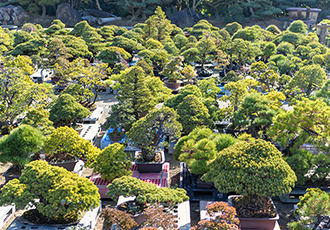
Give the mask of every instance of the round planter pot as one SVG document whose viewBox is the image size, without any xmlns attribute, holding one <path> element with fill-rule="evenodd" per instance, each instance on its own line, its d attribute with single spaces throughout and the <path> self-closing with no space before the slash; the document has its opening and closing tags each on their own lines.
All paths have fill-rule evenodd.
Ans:
<svg viewBox="0 0 330 230">
<path fill-rule="evenodd" d="M 181 82 L 171 82 L 165 81 L 165 86 L 171 89 L 175 89 L 173 90 L 180 88 Z"/>
<path fill-rule="evenodd" d="M 10 166 L 3 175 L 5 178 L 5 183 L 9 182 L 11 180 L 15 179 L 19 179 L 20 175 L 20 173 L 18 172 L 16 173 L 18 174 L 11 172 L 14 171 L 13 166 Z"/>
<path fill-rule="evenodd" d="M 276 223 L 279 219 L 279 215 L 277 213 L 275 218 L 239 218 L 240 224 L 241 229 L 245 229 L 264 230 L 272 230 L 275 228 L 276 224 Z M 239 195 L 230 195 L 232 196 L 228 196 L 228 202 L 229 206 L 232 206 L 232 200 L 236 197 L 242 197 Z M 272 203 L 276 211 L 276 208 L 272 200 Z"/>
<path fill-rule="evenodd" d="M 137 167 L 137 170 L 141 173 L 150 173 L 148 172 L 158 173 L 162 171 L 163 165 L 165 162 L 165 158 L 164 151 L 161 151 L 162 161 L 160 162 L 153 162 L 155 163 L 149 162 L 138 162 L 136 161 L 135 163 Z"/>
</svg>

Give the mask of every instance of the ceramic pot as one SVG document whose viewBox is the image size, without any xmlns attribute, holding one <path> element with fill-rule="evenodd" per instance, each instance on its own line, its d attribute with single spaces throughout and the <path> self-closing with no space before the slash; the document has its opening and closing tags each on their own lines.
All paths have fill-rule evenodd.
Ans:
<svg viewBox="0 0 330 230">
<path fill-rule="evenodd" d="M 179 88 L 181 84 L 181 82 L 173 82 L 165 81 L 165 86 L 171 89 L 175 89 L 174 90 Z"/>
<path fill-rule="evenodd" d="M 163 165 L 165 162 L 165 158 L 164 151 L 161 151 L 162 162 L 138 162 L 136 161 L 135 163 L 137 167 L 137 170 L 141 173 L 147 173 L 151 172 L 158 173 L 162 171 Z"/>
<path fill-rule="evenodd" d="M 248 229 L 261 230 L 272 230 L 275 228 L 276 224 L 279 219 L 279 215 L 277 213 L 275 218 L 239 218 L 240 224 L 242 230 Z M 236 197 L 241 197 L 241 195 L 230 195 L 232 196 L 228 196 L 228 202 L 229 206 L 232 206 L 232 200 Z M 274 201 L 271 201 L 275 209 L 276 211 L 276 208 L 273 202 Z"/>
</svg>

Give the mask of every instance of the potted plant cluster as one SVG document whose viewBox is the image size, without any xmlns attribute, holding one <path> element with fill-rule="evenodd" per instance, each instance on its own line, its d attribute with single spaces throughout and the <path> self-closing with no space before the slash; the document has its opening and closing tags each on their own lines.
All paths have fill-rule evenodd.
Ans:
<svg viewBox="0 0 330 230">
<path fill-rule="evenodd" d="M 32 155 L 42 149 L 44 145 L 45 139 L 46 139 L 40 130 L 33 127 L 29 125 L 22 125 L 12 130 L 10 134 L 0 138 L 0 160 L 3 164 L 9 162 L 13 164 L 4 174 L 7 183 L 10 179 L 18 178 L 21 174 L 21 172 L 25 165 L 32 161 Z"/>
<path fill-rule="evenodd" d="M 76 164 L 79 160 L 83 160 L 86 166 L 90 166 L 94 161 L 100 150 L 87 140 L 83 139 L 74 129 L 64 126 L 56 129 L 47 139 L 45 143 L 44 154 L 45 152 L 45 160 L 52 165 L 63 167 L 70 171 L 74 170 Z"/>
<path fill-rule="evenodd" d="M 127 154 L 124 150 L 124 146 L 118 143 L 115 143 L 108 146 L 100 152 L 98 156 L 96 157 L 94 162 L 92 165 L 93 169 L 94 167 L 94 172 L 99 172 L 102 178 L 102 179 L 106 179 L 110 182 L 116 178 L 127 175 L 128 176 L 132 174 L 131 170 L 130 169 L 132 165 L 131 161 L 127 159 Z"/>
<path fill-rule="evenodd" d="M 24 212 L 23 217 L 33 224 L 39 225 L 62 224 L 70 224 L 75 223 L 83 216 L 85 211 L 99 206 L 100 197 L 96 186 L 86 178 L 81 177 L 62 168 L 53 166 L 44 161 L 37 160 L 30 163 L 25 167 L 19 180 L 15 179 L 10 181 L 1 189 L 0 200 L 0 205 L 10 205 L 14 203 L 17 209 L 24 209 L 29 206 L 31 209 Z"/>
<path fill-rule="evenodd" d="M 237 214 L 240 220 L 240 224 L 242 228 L 266 229 L 273 229 L 279 217 L 277 213 L 274 205 L 268 196 L 274 196 L 289 192 L 294 185 L 297 179 L 293 171 L 290 167 L 282 158 L 281 152 L 273 145 L 269 142 L 259 139 L 251 139 L 250 142 L 242 141 L 225 149 L 218 154 L 216 159 L 209 164 L 210 170 L 201 178 L 207 181 L 212 181 L 218 190 L 225 193 L 234 192 L 240 195 L 229 196 L 229 203 L 236 208 Z"/>
<path fill-rule="evenodd" d="M 177 121 L 178 115 L 173 109 L 164 106 L 159 109 L 155 109 L 142 118 L 137 121 L 130 130 L 127 135 L 132 144 L 142 150 L 137 158 L 136 163 L 139 172 L 160 172 L 165 161 L 164 151 L 159 150 L 161 142 L 164 142 L 165 136 L 172 138 L 177 138 L 180 136 L 182 128 L 181 124 Z"/>
<path fill-rule="evenodd" d="M 184 189 L 178 188 L 175 189 L 167 187 L 163 188 L 159 188 L 155 185 L 147 182 L 142 181 L 136 178 L 128 176 L 124 176 L 114 180 L 106 187 L 110 190 L 105 194 L 115 200 L 117 200 L 119 196 L 128 197 L 136 197 L 131 201 L 126 202 L 117 206 L 117 209 L 121 209 L 121 210 L 131 214 L 131 217 L 135 219 L 138 224 L 147 223 L 152 223 L 152 219 L 154 219 L 149 216 L 153 216 L 156 218 L 157 216 L 151 214 L 153 213 L 161 213 L 156 207 L 152 207 L 153 211 L 150 211 L 150 206 L 148 211 L 147 211 L 149 204 L 153 204 L 158 203 L 167 210 L 171 210 L 175 205 L 189 199 Z M 114 219 L 110 219 L 111 223 L 115 223 L 120 224 Z M 168 216 L 166 215 L 162 215 L 166 220 Z M 172 222 L 168 222 L 169 225 Z"/>
</svg>

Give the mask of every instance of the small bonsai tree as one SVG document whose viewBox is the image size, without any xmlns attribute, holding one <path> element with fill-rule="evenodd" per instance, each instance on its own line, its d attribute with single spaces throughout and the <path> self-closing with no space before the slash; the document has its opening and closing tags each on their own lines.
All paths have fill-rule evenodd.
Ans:
<svg viewBox="0 0 330 230">
<path fill-rule="evenodd" d="M 191 230 L 198 230 L 213 229 L 236 230 L 240 229 L 239 226 L 239 220 L 236 216 L 236 211 L 234 207 L 229 207 L 227 202 L 215 202 L 206 206 L 207 214 L 209 215 L 209 219 L 199 221 L 197 225 L 191 228 Z"/>
<path fill-rule="evenodd" d="M 330 211 L 330 199 L 329 194 L 319 189 L 307 189 L 307 193 L 303 196 L 300 197 L 300 201 L 298 204 L 298 209 L 296 210 L 296 214 L 302 217 L 297 221 L 292 222 L 288 224 L 289 229 L 295 230 L 308 229 L 317 230 L 322 221 L 329 219 Z M 304 226 L 311 226 L 307 227 Z"/>
<path fill-rule="evenodd" d="M 10 205 L 14 203 L 17 209 L 24 209 L 29 206 L 34 209 L 27 211 L 27 212 L 34 217 L 32 221 L 38 219 L 36 216 L 41 213 L 41 219 L 47 219 L 51 223 L 58 223 L 58 220 L 65 220 L 70 218 L 74 221 L 78 218 L 82 211 L 88 210 L 99 205 L 100 197 L 96 186 L 86 178 L 80 177 L 76 174 L 67 171 L 66 169 L 55 166 L 50 166 L 46 161 L 33 161 L 26 166 L 22 173 L 20 180 L 16 179 L 10 181 L 1 189 L 0 202 L 1 205 Z"/>
<path fill-rule="evenodd" d="M 24 166 L 32 160 L 30 156 L 40 150 L 41 150 L 44 144 L 45 138 L 40 130 L 29 125 L 22 125 L 17 128 L 13 130 L 10 134 L 0 138 L 0 162 L 6 163 L 10 161 L 13 165 L 13 167 L 20 171 L 24 168 Z"/>
<path fill-rule="evenodd" d="M 179 80 L 183 79 L 182 70 L 182 63 L 184 59 L 182 56 L 176 56 L 167 63 L 163 70 L 160 74 L 165 75 L 163 76 L 167 77 L 169 82 L 176 82 Z"/>
<path fill-rule="evenodd" d="M 256 207 L 255 205 L 261 205 L 263 212 L 268 212 L 264 208 L 265 197 L 280 195 L 284 193 L 289 193 L 294 185 L 297 179 L 294 172 L 286 162 L 282 158 L 281 152 L 271 143 L 260 139 L 254 140 L 253 139 L 249 142 L 241 141 L 227 148 L 219 153 L 214 161 L 209 164 L 210 170 L 201 178 L 206 181 L 214 182 L 215 187 L 221 192 L 227 193 L 233 191 L 243 196 L 243 198 L 247 204 Z M 254 215 L 237 209 L 238 216 L 242 217 L 242 213 L 250 215 Z"/>
<path fill-rule="evenodd" d="M 127 159 L 127 155 L 124 151 L 124 146 L 118 143 L 115 143 L 108 146 L 100 152 L 101 153 L 97 156 L 93 165 L 94 169 L 94 171 L 100 173 L 102 177 L 102 179 L 108 179 L 106 180 L 111 181 L 117 178 L 123 176 L 128 176 L 132 174 L 133 173 L 129 170 L 131 167 L 132 163 Z"/>
<path fill-rule="evenodd" d="M 135 145 L 141 149 L 141 155 L 143 161 L 153 161 L 156 155 L 155 151 L 166 135 L 171 138 L 177 138 L 180 136 L 182 128 L 181 124 L 177 120 L 178 116 L 175 110 L 164 106 L 160 109 L 156 109 L 150 112 L 147 116 L 142 118 L 136 122 L 127 134 L 127 136 L 132 142 Z"/>
<path fill-rule="evenodd" d="M 50 120 L 53 121 L 55 126 L 71 126 L 76 120 L 80 118 L 84 118 L 91 114 L 89 110 L 85 108 L 74 99 L 74 97 L 68 94 L 61 94 L 58 98 L 56 102 L 53 106 L 50 111 Z"/>
<path fill-rule="evenodd" d="M 129 196 L 136 196 L 136 202 L 140 204 L 160 202 L 169 205 L 173 205 L 180 203 L 190 198 L 186 196 L 186 192 L 184 189 L 178 188 L 175 189 L 167 187 L 161 187 L 159 188 L 155 185 L 138 179 L 133 177 L 128 176 L 124 176 L 114 180 L 106 187 L 110 190 L 105 194 L 115 200 L 120 196 L 128 197 Z"/>
<path fill-rule="evenodd" d="M 46 160 L 53 163 L 58 162 L 62 162 L 75 160 L 76 158 L 83 159 L 87 159 L 86 163 L 85 161 L 86 166 L 90 166 L 98 155 L 100 151 L 97 147 L 93 146 L 93 144 L 79 136 L 78 132 L 71 128 L 66 126 L 64 127 L 59 127 L 50 135 L 45 143 L 44 151 L 46 155 Z"/>
</svg>

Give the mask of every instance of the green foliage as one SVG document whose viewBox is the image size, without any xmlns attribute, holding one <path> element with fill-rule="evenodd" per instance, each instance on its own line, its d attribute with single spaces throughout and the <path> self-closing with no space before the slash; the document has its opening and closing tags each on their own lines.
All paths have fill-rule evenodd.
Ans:
<svg viewBox="0 0 330 230">
<path fill-rule="evenodd" d="M 101 51 L 96 57 L 96 58 L 101 60 L 106 63 L 110 63 L 108 64 L 113 65 L 117 62 L 121 60 L 120 57 L 120 56 L 124 59 L 129 59 L 131 56 L 131 54 L 126 51 L 122 48 L 111 46 L 113 47 L 106 48 Z"/>
<path fill-rule="evenodd" d="M 179 138 L 181 134 L 182 126 L 178 121 L 178 116 L 174 109 L 163 106 L 161 109 L 155 109 L 150 112 L 144 117 L 140 118 L 132 127 L 127 134 L 127 136 L 134 145 L 138 147 L 142 150 L 142 156 L 145 161 L 150 161 L 154 159 L 155 155 L 155 151 L 159 146 L 162 140 L 166 136 L 175 139 Z"/>
<path fill-rule="evenodd" d="M 316 97 L 322 100 L 327 103 L 328 106 L 330 106 L 330 80 L 327 80 L 326 82 L 320 90 L 316 92 Z"/>
<path fill-rule="evenodd" d="M 90 181 L 86 178 L 80 177 L 72 172 L 69 172 L 63 168 L 55 166 L 50 166 L 46 161 L 33 161 L 26 166 L 22 173 L 20 180 L 14 179 L 7 183 L 1 190 L 1 205 L 10 205 L 14 203 L 17 209 L 25 209 L 27 206 L 35 209 L 47 218 L 54 219 L 70 214 L 78 216 L 82 211 L 86 211 L 99 205 L 100 197 L 97 187 Z"/>
<path fill-rule="evenodd" d="M 283 13 L 281 9 L 273 6 L 271 1 L 254 0 L 247 3 L 244 3 L 243 6 L 252 8 L 254 12 L 254 16 L 253 14 L 252 17 L 259 18 L 268 18 L 277 14 L 281 14 Z"/>
<path fill-rule="evenodd" d="M 136 196 L 136 201 L 138 202 L 143 200 L 144 202 L 153 203 L 158 202 L 165 203 L 173 205 L 180 203 L 190 198 L 186 194 L 186 190 L 179 188 L 174 189 L 166 187 L 167 188 L 159 188 L 155 185 L 147 182 L 144 182 L 136 178 L 127 176 L 125 176 L 116 179 L 106 187 L 110 190 L 105 194 L 115 200 L 121 195 L 125 197 L 132 196 Z"/>
<path fill-rule="evenodd" d="M 129 176 L 133 173 L 128 169 L 130 169 L 132 164 L 130 160 L 126 158 L 128 153 L 124 152 L 125 147 L 119 143 L 115 143 L 108 146 L 100 152 L 101 153 L 97 156 L 93 165 L 94 171 L 100 173 L 102 177 L 102 179 L 106 179 L 111 182 L 112 181 L 116 178 L 118 178 L 124 176 Z"/>
<path fill-rule="evenodd" d="M 93 55 L 88 49 L 88 47 L 86 43 L 82 38 L 67 35 L 65 36 L 57 36 L 62 40 L 66 47 L 67 47 L 70 49 L 69 54 L 73 56 L 74 58 L 83 57 L 89 57 Z"/>
<path fill-rule="evenodd" d="M 28 42 L 28 41 L 33 39 L 34 37 L 34 36 L 27 32 L 23 30 L 19 31 L 16 31 L 14 34 L 14 45 L 13 45 L 14 47 L 22 43 Z"/>
<path fill-rule="evenodd" d="M 265 29 L 268 31 L 274 34 L 275 35 L 282 33 L 281 32 L 277 26 L 275 25 L 270 25 Z"/>
<path fill-rule="evenodd" d="M 293 53 L 294 49 L 294 45 L 290 44 L 292 43 L 286 42 L 281 42 L 277 47 L 277 52 L 281 52 L 280 53 L 287 56 L 288 55 Z"/>
<path fill-rule="evenodd" d="M 302 21 L 300 20 L 297 20 L 293 21 L 287 29 L 288 30 L 295 33 L 300 33 L 304 34 L 307 33 L 308 29 L 306 24 Z"/>
<path fill-rule="evenodd" d="M 312 159 L 313 155 L 308 151 L 303 149 L 299 149 L 294 155 L 289 157 L 285 159 L 291 168 L 295 173 L 297 177 L 297 180 L 296 185 L 303 186 L 308 178 L 304 177 L 307 173 L 312 167 Z"/>
<path fill-rule="evenodd" d="M 313 226 L 318 227 L 322 221 L 324 216 L 330 215 L 330 199 L 329 195 L 325 192 L 318 189 L 307 189 L 307 193 L 303 196 L 299 198 L 301 199 L 298 204 L 298 208 L 295 212 L 302 217 L 299 220 L 288 224 L 288 227 L 293 230 L 308 229 L 304 226 Z"/>
<path fill-rule="evenodd" d="M 294 45 L 296 47 L 302 43 L 303 41 L 304 35 L 299 33 L 294 33 L 290 31 L 285 31 L 278 35 L 277 35 L 273 41 L 277 46 L 280 43 L 285 41 L 290 43 Z"/>
<path fill-rule="evenodd" d="M 168 53 L 170 55 L 174 56 L 179 54 L 179 50 L 176 46 L 175 44 L 171 39 L 171 42 L 168 42 L 164 44 L 164 48 Z"/>
<path fill-rule="evenodd" d="M 101 27 L 98 31 L 98 32 L 102 37 L 104 39 L 107 41 L 112 39 L 114 36 L 115 32 L 115 28 L 112 26 L 105 26 Z"/>
<path fill-rule="evenodd" d="M 182 63 L 184 59 L 183 56 L 175 56 L 177 57 L 173 57 L 165 66 L 160 74 L 165 75 L 163 76 L 167 77 L 169 82 L 177 82 L 177 80 L 181 80 L 183 79 L 182 70 Z"/>
<path fill-rule="evenodd" d="M 27 42 L 19 44 L 15 47 L 13 51 L 9 52 L 8 55 L 15 55 L 13 56 L 21 55 L 25 55 L 30 56 L 35 55 L 39 55 L 46 49 L 45 46 L 46 42 L 45 40 L 40 38 L 35 38 L 37 39 L 32 39 L 27 41 Z"/>
<path fill-rule="evenodd" d="M 35 128 L 39 129 L 44 135 L 48 135 L 52 133 L 54 129 L 53 124 L 54 123 L 49 120 L 49 112 L 42 107 L 40 106 L 41 107 L 31 108 L 29 109 L 26 115 L 26 116 L 22 122 L 22 124 L 25 124 L 30 125 Z"/>
<path fill-rule="evenodd" d="M 78 22 L 74 27 L 69 34 L 69 35 L 73 35 L 77 37 L 83 36 L 82 35 L 85 30 L 87 30 L 91 28 L 91 27 L 86 20 L 85 20 Z"/>
<path fill-rule="evenodd" d="M 234 112 L 234 116 L 233 121 L 235 127 L 247 129 L 247 133 L 251 134 L 255 138 L 259 138 L 263 137 L 261 133 L 265 133 L 266 129 L 272 124 L 272 119 L 276 114 L 274 110 L 269 107 L 270 101 L 261 95 L 257 93 L 250 93 L 245 97 L 243 102 L 242 102 L 241 106 L 237 112 Z"/>
<path fill-rule="evenodd" d="M 104 218 L 104 224 L 107 228 L 111 229 L 114 223 L 115 224 L 122 229 L 131 229 L 135 227 L 138 227 L 138 225 L 131 216 L 132 215 L 124 211 L 118 210 L 120 209 L 107 207 L 106 208 L 102 210 L 101 217 Z"/>
<path fill-rule="evenodd" d="M 219 134 L 212 140 L 215 142 L 218 153 L 219 152 L 226 148 L 227 148 L 232 145 L 233 145 L 239 141 L 239 140 L 232 136 L 233 135 L 227 134 Z"/>
<path fill-rule="evenodd" d="M 170 20 L 166 19 L 166 15 L 165 14 L 162 10 L 160 6 L 158 6 L 155 11 L 153 15 L 148 18 L 145 22 L 144 30 L 146 37 L 152 38 L 156 40 L 161 41 L 167 37 L 171 34 L 173 28 Z"/>
<path fill-rule="evenodd" d="M 228 23 L 225 28 L 225 29 L 231 36 L 237 32 L 238 30 L 242 29 L 242 27 L 239 23 L 235 22 L 231 23 Z"/>
<path fill-rule="evenodd" d="M 0 140 L 0 162 L 5 163 L 10 162 L 20 169 L 22 169 L 25 165 L 31 161 L 30 155 L 37 152 L 37 151 L 41 150 L 44 144 L 45 138 L 39 130 L 28 125 L 22 125 L 12 131 L 9 135 L 3 136 Z"/>
<path fill-rule="evenodd" d="M 329 133 L 328 118 L 330 115 L 330 108 L 322 101 L 318 99 L 314 101 L 304 98 L 300 101 L 297 101 L 297 104 L 293 106 L 293 111 L 283 111 L 276 116 L 273 121 L 273 126 L 270 127 L 268 131 L 268 136 L 274 141 L 285 147 L 284 154 L 293 156 L 302 144 L 309 143 L 321 149 L 327 150 L 325 143 L 328 142 L 329 137 L 327 133 Z"/>
<path fill-rule="evenodd" d="M 263 140 L 258 139 L 251 142 L 239 142 L 225 149 L 219 153 L 214 161 L 209 164 L 210 170 L 201 178 L 204 180 L 214 182 L 215 187 L 221 192 L 226 193 L 230 191 L 234 191 L 244 196 L 271 196 L 280 195 L 284 193 L 289 193 L 294 185 L 297 179 L 294 173 L 290 167 L 282 158 L 281 152 L 272 144 Z"/>
<path fill-rule="evenodd" d="M 208 110 L 206 106 L 194 95 L 189 95 L 185 97 L 184 97 L 182 102 L 178 105 L 177 110 L 178 115 L 179 113 L 179 117 L 178 121 L 182 124 L 184 133 L 188 133 L 198 126 L 199 125 L 210 125 L 211 121 L 210 120 L 210 115 Z"/>
<path fill-rule="evenodd" d="M 28 8 L 29 12 L 36 13 L 40 12 L 39 11 L 39 6 L 41 6 L 43 11 L 42 12 L 42 17 L 45 17 L 46 15 L 46 5 L 52 5 L 56 4 L 60 2 L 60 0 L 31 0 L 33 1 L 25 0 L 17 0 L 20 5 L 28 5 Z"/>
<path fill-rule="evenodd" d="M 68 156 L 75 156 L 81 159 L 83 158 L 88 160 L 85 163 L 86 166 L 90 166 L 95 160 L 98 155 L 100 150 L 87 140 L 86 140 L 79 136 L 78 132 L 71 128 L 66 126 L 64 127 L 59 127 L 46 139 L 44 151 L 46 155 L 46 159 L 53 163 L 56 162 L 60 162 L 65 161 L 64 157 Z"/>
<path fill-rule="evenodd" d="M 131 30 L 127 31 L 121 36 L 127 38 L 134 41 L 138 43 L 142 43 L 143 41 L 143 33 L 142 34 L 137 32 L 135 32 Z M 142 32 L 144 31 L 140 31 Z M 123 46 L 122 48 L 124 48 Z"/>
<path fill-rule="evenodd" d="M 176 95 L 171 97 L 166 101 L 164 105 L 168 107 L 176 109 L 180 103 L 184 101 L 184 98 L 188 95 L 194 95 L 198 98 L 202 98 L 202 93 L 200 89 L 195 85 L 189 85 L 191 84 L 187 85 L 183 88 L 181 89 L 179 94 Z"/>
<path fill-rule="evenodd" d="M 243 8 L 241 7 L 237 4 L 234 4 L 229 6 L 224 18 L 224 21 L 227 23 L 235 22 L 242 23 L 244 20 L 243 12 Z M 232 35 L 228 30 L 227 31 Z"/>
<path fill-rule="evenodd" d="M 111 46 L 123 48 L 126 51 L 131 54 L 135 51 L 139 51 L 144 49 L 144 47 L 138 44 L 138 42 L 134 40 L 127 38 L 123 36 L 119 36 L 121 37 L 114 37 L 116 38 L 112 39 Z"/>
<path fill-rule="evenodd" d="M 326 72 L 321 67 L 321 66 L 313 64 L 314 65 L 308 65 L 304 66 L 298 71 L 296 73 L 291 82 L 289 83 L 290 87 L 298 87 L 298 88 L 303 90 L 306 94 L 308 96 L 314 91 L 320 89 L 324 84 L 326 80 Z"/>
<path fill-rule="evenodd" d="M 330 174 L 330 168 L 329 170 L 330 162 L 330 157 L 327 155 L 320 153 L 318 154 L 313 156 L 312 161 L 313 166 L 315 166 L 315 168 L 313 168 L 313 173 L 310 177 L 310 180 L 317 183 L 321 181 L 327 181 Z"/>
<path fill-rule="evenodd" d="M 203 95 L 203 97 L 208 98 L 210 98 L 215 99 L 217 94 L 222 90 L 216 85 L 216 82 L 214 78 L 209 78 L 211 79 L 207 79 L 201 80 L 198 82 L 198 86 L 200 89 Z"/>
<path fill-rule="evenodd" d="M 76 100 L 71 95 L 67 94 L 61 94 L 57 99 L 57 100 L 53 106 L 50 111 L 50 120 L 54 122 L 55 126 L 63 126 L 67 125 L 71 126 L 72 122 L 80 118 L 84 118 L 88 116 L 90 113 L 90 111 L 82 106 L 80 103 L 76 102 Z"/>
<path fill-rule="evenodd" d="M 259 34 L 257 29 L 252 27 L 246 27 L 243 29 L 241 29 L 234 33 L 232 39 L 240 38 L 244 40 L 253 42 L 259 38 Z"/>
<path fill-rule="evenodd" d="M 151 38 L 147 40 L 145 47 L 150 50 L 153 49 L 160 49 L 164 48 L 164 45 L 159 41 L 152 38 Z"/>
<path fill-rule="evenodd" d="M 44 30 L 44 33 L 51 35 L 49 34 L 64 34 L 62 33 L 66 34 L 70 32 L 69 30 L 65 30 L 65 24 L 60 21 L 59 19 L 55 19 L 51 24 L 51 26 L 47 28 L 48 29 Z"/>
</svg>

